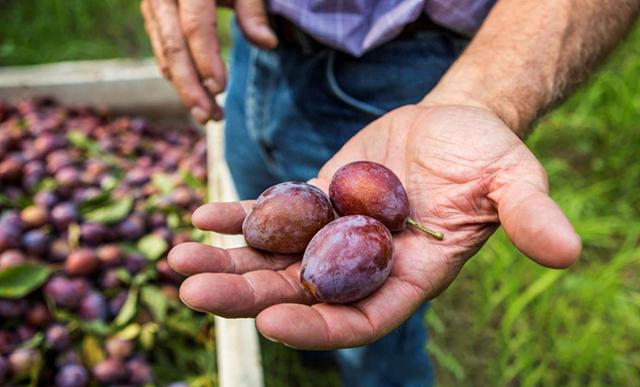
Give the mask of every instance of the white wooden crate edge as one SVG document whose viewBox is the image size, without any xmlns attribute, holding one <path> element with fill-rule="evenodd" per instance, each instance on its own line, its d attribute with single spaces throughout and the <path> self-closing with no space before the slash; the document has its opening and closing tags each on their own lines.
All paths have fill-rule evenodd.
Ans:
<svg viewBox="0 0 640 387">
<path fill-rule="evenodd" d="M 263 378 L 258 337 L 255 327 L 254 319 L 226 319 L 216 316 L 216 341 L 220 387 L 263 387 Z M 223 124 L 210 122 L 207 126 L 209 185 L 209 195 L 211 201 L 233 201 L 238 199 L 224 156 L 224 137 Z M 222 247 L 235 247 L 244 245 L 244 239 L 240 236 L 231 236 L 213 233 L 211 241 L 214 245 Z"/>
</svg>

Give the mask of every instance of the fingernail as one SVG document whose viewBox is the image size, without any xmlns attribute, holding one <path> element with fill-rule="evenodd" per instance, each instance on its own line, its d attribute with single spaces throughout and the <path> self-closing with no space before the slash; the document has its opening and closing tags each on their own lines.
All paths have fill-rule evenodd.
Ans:
<svg viewBox="0 0 640 387">
<path fill-rule="evenodd" d="M 259 27 L 260 34 L 262 35 L 265 40 L 269 41 L 264 43 L 269 46 L 267 47 L 272 49 L 278 46 L 278 40 L 276 36 L 272 30 L 267 25 L 263 25 Z"/>
<path fill-rule="evenodd" d="M 196 106 L 192 108 L 190 112 L 193 117 L 201 124 L 205 123 L 209 120 L 210 116 L 205 110 L 197 106 Z"/>
<path fill-rule="evenodd" d="M 211 94 L 216 95 L 223 91 L 222 88 L 218 82 L 212 78 L 207 78 L 203 81 L 203 85 L 208 89 Z"/>
<path fill-rule="evenodd" d="M 272 338 L 268 336 L 263 333 L 261 334 L 268 340 L 275 343 L 281 343 L 275 339 Z"/>
</svg>

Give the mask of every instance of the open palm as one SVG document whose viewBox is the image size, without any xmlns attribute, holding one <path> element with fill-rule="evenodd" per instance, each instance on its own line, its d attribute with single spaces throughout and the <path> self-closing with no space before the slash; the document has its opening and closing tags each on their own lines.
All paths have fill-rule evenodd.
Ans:
<svg viewBox="0 0 640 387">
<path fill-rule="evenodd" d="M 326 191 L 334 172 L 342 165 L 357 160 L 370 160 L 386 165 L 400 177 L 408 193 L 414 219 L 427 226 L 445 233 L 445 240 L 438 241 L 410 228 L 394 235 L 395 261 L 391 274 L 382 287 L 371 296 L 350 305 L 318 304 L 299 283 L 300 257 L 263 253 L 249 247 L 225 250 L 196 243 L 181 244 L 173 249 L 169 258 L 174 269 L 190 276 L 181 286 L 181 298 L 190 307 L 228 317 L 257 317 L 257 327 L 267 337 L 293 347 L 307 349 L 331 349 L 367 344 L 381 337 L 402 323 L 425 301 L 436 296 L 452 282 L 466 261 L 472 257 L 501 223 L 514 244 L 526 255 L 543 265 L 561 268 L 572 264 L 580 253 L 580 240 L 559 208 L 547 195 L 547 180 L 543 168 L 519 138 L 491 112 L 478 108 L 459 106 L 426 106 L 410 105 L 390 112 L 358 133 L 328 162 L 311 182 Z M 193 214 L 194 225 L 202 229 L 228 233 L 239 233 L 250 202 L 207 204 Z"/>
</svg>

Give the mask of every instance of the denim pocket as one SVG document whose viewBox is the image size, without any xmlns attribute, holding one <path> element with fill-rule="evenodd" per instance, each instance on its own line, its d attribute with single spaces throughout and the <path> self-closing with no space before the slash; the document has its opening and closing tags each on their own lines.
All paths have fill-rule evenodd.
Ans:
<svg viewBox="0 0 640 387">
<path fill-rule="evenodd" d="M 327 61 L 325 74 L 329 89 L 333 94 L 333 95 L 344 103 L 360 111 L 361 112 L 370 114 L 377 118 L 386 112 L 386 110 L 366 101 L 356 98 L 345 91 L 339 84 L 335 74 L 335 69 L 336 51 L 332 50 L 329 54 Z"/>
<path fill-rule="evenodd" d="M 394 40 L 370 51 L 360 58 L 355 58 L 346 54 L 332 50 L 327 61 L 325 74 L 329 89 L 333 96 L 352 109 L 377 117 L 388 111 L 407 104 L 416 103 L 433 88 L 452 63 L 463 49 L 465 41 L 454 37 L 446 32 L 436 31 L 424 31 L 407 38 Z"/>
</svg>

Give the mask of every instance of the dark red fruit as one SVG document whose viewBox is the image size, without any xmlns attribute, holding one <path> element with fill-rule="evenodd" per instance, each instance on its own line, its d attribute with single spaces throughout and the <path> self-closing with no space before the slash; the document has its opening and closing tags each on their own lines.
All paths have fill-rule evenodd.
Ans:
<svg viewBox="0 0 640 387">
<path fill-rule="evenodd" d="M 400 180 L 391 170 L 380 164 L 368 161 L 357 161 L 345 165 L 336 171 L 332 179 L 329 189 L 331 203 L 338 214 L 342 216 L 349 215 L 364 215 L 372 217 L 383 223 L 392 232 L 402 231 L 408 224 L 438 240 L 442 240 L 445 236 L 440 232 L 431 230 L 421 225 L 414 220 L 410 218 L 410 207 L 407 194 Z"/>
<path fill-rule="evenodd" d="M 87 370 L 83 366 L 76 363 L 70 363 L 72 364 L 67 364 L 62 367 L 55 377 L 56 387 L 84 387 L 88 385 L 89 380 L 89 376 Z"/>
<path fill-rule="evenodd" d="M 49 236 L 45 232 L 40 229 L 34 229 L 36 230 L 31 230 L 24 234 L 22 238 L 22 245 L 29 254 L 40 255 L 44 254 L 47 250 L 49 246 L 50 241 Z"/>
<path fill-rule="evenodd" d="M 71 339 L 69 331 L 64 325 L 60 324 L 54 324 L 47 329 L 46 334 L 46 342 L 49 346 L 51 348 L 56 351 L 61 351 L 67 348 L 71 342 Z"/>
<path fill-rule="evenodd" d="M 28 306 L 27 301 L 24 299 L 15 300 L 5 299 L 0 299 L 0 318 L 8 320 L 16 319 L 22 316 L 22 315 L 26 310 Z"/>
<path fill-rule="evenodd" d="M 329 189 L 330 199 L 337 213 L 342 216 L 351 215 L 364 215 L 372 217 L 383 223 L 391 232 L 400 231 L 406 227 L 406 221 L 410 214 L 410 207 L 406 192 L 399 179 L 391 170 L 380 164 L 366 161 L 357 161 L 345 165 L 336 171 L 332 179 Z"/>
<path fill-rule="evenodd" d="M 85 320 L 104 320 L 107 318 L 108 308 L 105 299 L 103 295 L 95 291 L 91 291 L 81 300 L 78 308 L 77 313 L 79 317 Z"/>
<path fill-rule="evenodd" d="M 106 350 L 110 357 L 120 359 L 125 359 L 129 357 L 133 353 L 134 345 L 132 341 L 128 340 L 124 340 L 116 337 L 113 337 L 108 339 L 105 346 Z"/>
<path fill-rule="evenodd" d="M 12 373 L 16 375 L 24 375 L 29 372 L 38 360 L 39 354 L 36 350 L 28 348 L 22 348 L 16 350 L 9 355 L 8 359 Z"/>
<path fill-rule="evenodd" d="M 156 264 L 156 270 L 160 278 L 167 281 L 174 283 L 179 284 L 183 281 L 184 277 L 180 274 L 174 271 L 169 265 L 167 259 L 160 259 Z"/>
<path fill-rule="evenodd" d="M 134 275 L 142 271 L 146 266 L 148 261 L 143 255 L 136 253 L 132 253 L 126 257 L 124 262 L 124 266 L 130 274 Z"/>
<path fill-rule="evenodd" d="M 80 175 L 78 171 L 75 167 L 69 166 L 65 166 L 56 172 L 55 178 L 59 186 L 72 188 L 77 186 L 80 181 Z"/>
<path fill-rule="evenodd" d="M 55 239 L 52 243 L 49 249 L 48 257 L 50 261 L 56 262 L 60 262 L 65 260 L 70 253 L 70 249 L 67 240 L 63 239 Z"/>
<path fill-rule="evenodd" d="M 73 308 L 77 306 L 88 290 L 89 286 L 85 279 L 79 279 L 71 280 L 64 277 L 54 277 L 48 281 L 44 288 L 44 294 L 52 299 L 57 306 L 67 308 Z"/>
<path fill-rule="evenodd" d="M 69 225 L 77 220 L 79 216 L 76 208 L 74 204 L 69 202 L 66 202 L 55 205 L 51 212 L 51 218 L 54 225 L 57 229 L 62 230 L 66 230 Z"/>
<path fill-rule="evenodd" d="M 81 240 L 86 243 L 92 245 L 97 245 L 107 240 L 111 237 L 111 230 L 105 226 L 101 224 L 89 223 L 83 223 L 80 227 Z"/>
<path fill-rule="evenodd" d="M 0 254 L 0 270 L 10 267 L 19 265 L 27 262 L 27 257 L 19 250 L 15 249 L 11 249 L 4 252 Z"/>
<path fill-rule="evenodd" d="M 122 285 L 119 275 L 115 269 L 110 269 L 104 272 L 103 272 L 100 278 L 100 285 L 103 290 L 116 289 Z"/>
<path fill-rule="evenodd" d="M 94 376 L 99 383 L 110 385 L 111 384 L 116 384 L 124 381 L 127 377 L 127 371 L 124 364 L 119 360 L 113 358 L 109 358 L 100 362 L 93 368 L 93 372 Z"/>
<path fill-rule="evenodd" d="M 118 234 L 122 239 L 129 240 L 135 240 L 139 238 L 144 235 L 146 222 L 142 216 L 135 214 L 133 214 L 127 218 L 119 224 L 117 225 L 116 229 Z"/>
<path fill-rule="evenodd" d="M 10 158 L 0 162 L 0 181 L 4 180 L 5 181 L 13 181 L 17 179 L 21 176 L 22 171 L 22 167 L 21 163 L 17 160 L 12 158 Z"/>
<path fill-rule="evenodd" d="M 348 303 L 356 301 L 368 296 L 381 286 L 388 276 L 391 270 L 393 262 L 393 246 L 391 233 L 382 223 L 370 217 L 359 215 L 340 217 L 328 224 L 315 235 L 306 248 L 302 262 L 301 275 L 301 281 L 305 287 L 317 299 L 322 302 L 337 303 Z"/>
<path fill-rule="evenodd" d="M 129 382 L 135 385 L 145 385 L 152 382 L 153 378 L 151 368 L 148 363 L 144 360 L 139 358 L 134 358 L 127 362 L 126 366 L 129 376 Z"/>
<path fill-rule="evenodd" d="M 103 265 L 111 267 L 117 265 L 120 261 L 122 257 L 122 251 L 120 247 L 116 244 L 109 244 L 101 246 L 97 251 L 98 258 Z"/>
<path fill-rule="evenodd" d="M 38 206 L 30 206 L 23 209 L 20 215 L 22 220 L 26 227 L 31 228 L 35 228 L 39 227 L 43 225 L 47 222 L 48 218 L 48 214 L 46 209 L 42 207 Z"/>
<path fill-rule="evenodd" d="M 4 357 L 0 355 L 0 384 L 4 383 L 9 370 L 9 363 Z"/>
<path fill-rule="evenodd" d="M 318 188 L 302 182 L 286 182 L 271 187 L 265 191 L 258 197 L 243 224 L 243 234 L 248 245 L 256 248 L 273 252 L 290 254 L 303 252 L 310 240 L 321 228 L 334 219 L 334 212 L 326 195 Z"/>
<path fill-rule="evenodd" d="M 36 205 L 48 208 L 52 207 L 58 201 L 58 197 L 51 191 L 42 191 L 35 194 L 34 198 L 34 202 Z"/>
<path fill-rule="evenodd" d="M 65 262 L 65 270 L 69 275 L 76 276 L 87 275 L 93 272 L 97 268 L 99 261 L 94 249 L 88 248 L 80 248 L 70 253 Z"/>
<path fill-rule="evenodd" d="M 51 314 L 46 306 L 42 303 L 38 303 L 29 307 L 25 314 L 25 319 L 29 325 L 38 328 L 42 328 L 49 324 L 52 318 Z"/>
</svg>

